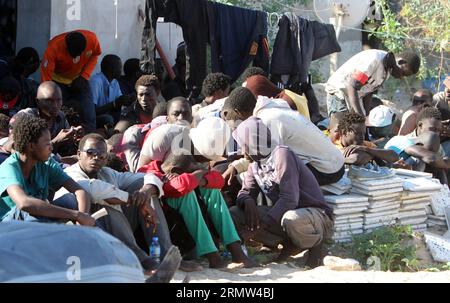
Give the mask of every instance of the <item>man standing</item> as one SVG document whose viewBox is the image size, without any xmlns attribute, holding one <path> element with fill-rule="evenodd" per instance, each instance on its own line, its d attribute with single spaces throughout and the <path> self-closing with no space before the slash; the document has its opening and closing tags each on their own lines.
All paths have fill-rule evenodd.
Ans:
<svg viewBox="0 0 450 303">
<path fill-rule="evenodd" d="M 419 70 L 421 61 L 418 55 L 410 51 L 406 51 L 396 56 L 392 53 L 381 50 L 372 49 L 360 52 L 351 58 L 338 69 L 329 79 L 326 85 L 328 116 L 334 113 L 347 111 L 356 113 L 365 116 L 368 112 L 367 107 L 370 103 L 373 93 L 380 88 L 389 75 L 399 79 L 416 74 Z"/>
<path fill-rule="evenodd" d="M 101 50 L 100 45 L 95 33 L 85 30 L 79 30 L 61 34 L 49 41 L 41 66 L 41 73 L 42 81 L 56 81 L 62 89 L 64 102 L 79 111 L 81 120 L 87 131 L 93 131 L 96 127 L 95 107 L 92 99 L 89 84 L 89 80 L 94 69 L 97 63 L 98 58 L 101 54 Z"/>
</svg>

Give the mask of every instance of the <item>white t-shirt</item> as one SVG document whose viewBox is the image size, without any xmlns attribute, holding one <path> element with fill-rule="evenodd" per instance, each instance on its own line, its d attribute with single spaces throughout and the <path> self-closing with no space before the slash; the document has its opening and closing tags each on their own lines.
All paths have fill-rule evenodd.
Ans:
<svg viewBox="0 0 450 303">
<path fill-rule="evenodd" d="M 388 78 L 389 74 L 384 65 L 384 60 L 388 53 L 387 51 L 372 49 L 363 51 L 355 55 L 342 65 L 329 79 L 326 84 L 326 92 L 330 94 L 334 94 L 342 99 L 346 99 L 346 86 L 351 76 L 363 85 L 358 92 L 359 98 L 361 98 L 377 90 L 384 82 Z"/>
<path fill-rule="evenodd" d="M 310 121 L 299 113 L 290 109 L 272 108 L 264 108 L 259 110 L 256 116 L 261 119 L 264 124 L 271 130 L 272 137 L 277 141 L 278 145 L 285 145 L 291 148 L 305 164 L 309 163 L 319 171 L 328 174 L 335 173 L 341 169 L 344 164 L 344 158 L 341 152 L 335 146 L 327 136 Z"/>
</svg>

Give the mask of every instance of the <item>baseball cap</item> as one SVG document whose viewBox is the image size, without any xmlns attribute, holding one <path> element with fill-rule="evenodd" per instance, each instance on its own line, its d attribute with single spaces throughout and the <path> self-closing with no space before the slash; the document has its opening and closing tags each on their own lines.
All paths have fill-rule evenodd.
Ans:
<svg viewBox="0 0 450 303">
<path fill-rule="evenodd" d="M 391 109 L 390 107 L 383 105 L 379 105 L 371 110 L 366 120 L 366 126 L 373 127 L 384 127 L 392 124 L 393 121 L 392 121 L 395 114 Z"/>
</svg>

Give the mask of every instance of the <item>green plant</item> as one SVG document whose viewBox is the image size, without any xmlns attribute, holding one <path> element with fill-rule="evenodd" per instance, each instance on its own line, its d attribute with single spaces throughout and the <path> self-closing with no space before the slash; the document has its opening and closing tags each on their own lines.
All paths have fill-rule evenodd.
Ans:
<svg viewBox="0 0 450 303">
<path fill-rule="evenodd" d="M 380 269 L 383 271 L 414 271 L 418 270 L 419 263 L 416 258 L 415 247 L 406 243 L 414 235 L 410 226 L 392 226 L 390 227 L 383 227 L 376 230 L 372 233 L 354 236 L 350 249 L 353 258 L 357 259 L 366 269 L 374 264 L 368 264 L 367 260 L 373 260 L 375 257 L 379 262 Z"/>
<path fill-rule="evenodd" d="M 390 7 L 389 3 L 394 1 L 386 0 L 378 0 L 381 10 L 383 18 L 380 24 L 371 20 L 370 25 L 375 28 L 372 34 L 379 38 L 387 49 L 394 52 L 400 52 L 407 48 L 415 50 L 420 53 L 422 60 L 421 69 L 416 77 L 421 80 L 428 78 L 439 79 L 442 74 L 448 73 L 449 69 L 450 59 L 447 54 L 450 52 L 450 2 L 447 0 L 419 0 L 397 1 L 400 7 L 396 12 Z"/>
</svg>

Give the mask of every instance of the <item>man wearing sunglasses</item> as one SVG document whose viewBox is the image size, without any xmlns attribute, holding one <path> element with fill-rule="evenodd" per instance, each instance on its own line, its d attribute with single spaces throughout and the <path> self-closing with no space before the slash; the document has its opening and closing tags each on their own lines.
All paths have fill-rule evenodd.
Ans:
<svg viewBox="0 0 450 303">
<path fill-rule="evenodd" d="M 152 174 L 120 173 L 105 166 L 107 161 L 107 144 L 103 137 L 97 134 L 88 134 L 80 140 L 78 154 L 79 162 L 64 171 L 82 186 L 92 197 L 92 207 L 90 211 L 94 212 L 104 207 L 109 215 L 101 218 L 99 223 L 102 228 L 125 243 L 135 253 L 145 270 L 154 270 L 158 264 L 152 259 L 137 244 L 133 234 L 137 228 L 141 227 L 149 247 L 154 233 L 157 233 L 161 247 L 161 261 L 172 245 L 166 221 L 160 205 L 156 200 L 163 195 L 162 182 Z M 59 191 L 57 195 L 65 193 Z"/>
</svg>

